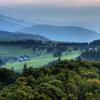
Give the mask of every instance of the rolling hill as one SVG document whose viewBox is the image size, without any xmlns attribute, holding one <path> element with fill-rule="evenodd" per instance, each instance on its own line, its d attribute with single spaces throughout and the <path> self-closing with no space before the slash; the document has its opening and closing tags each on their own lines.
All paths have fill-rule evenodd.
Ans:
<svg viewBox="0 0 100 100">
<path fill-rule="evenodd" d="M 12 40 L 16 41 L 14 40 L 20 40 L 27 39 L 25 40 L 30 39 L 38 40 L 47 41 L 48 39 L 42 36 L 38 35 L 27 34 L 21 33 L 15 33 L 4 31 L 0 31 L 0 41 L 5 41 Z"/>
<path fill-rule="evenodd" d="M 75 26 L 57 26 L 49 25 L 39 24 L 29 23 L 25 21 L 16 19 L 6 16 L 0 15 L 0 30 L 3 31 L 11 32 L 16 33 L 17 31 L 18 35 L 16 37 L 15 35 L 15 39 L 18 38 L 19 38 L 19 36 L 23 39 L 27 38 L 31 39 L 35 38 L 40 39 L 41 37 L 42 36 L 50 39 L 51 40 L 60 41 L 75 42 L 89 42 L 95 40 L 100 39 L 100 34 L 92 30 L 87 29 Z M 9 36 L 5 38 L 7 39 L 8 38 L 12 38 L 12 33 L 10 37 L 10 34 L 9 33 Z M 25 34 L 21 34 L 23 33 L 27 33 L 27 35 Z M 33 34 L 34 36 L 34 37 L 31 35 L 29 34 Z M 3 37 L 1 36 L 0 36 L 1 38 Z M 0 33 L 1 35 L 1 31 Z M 28 38 L 27 36 L 28 34 Z M 13 38 L 14 40 L 14 36 Z"/>
<path fill-rule="evenodd" d="M 18 20 L 7 16 L 0 15 L 0 30 L 5 31 L 14 32 L 19 30 L 30 25 L 31 23 L 26 22 L 22 20 Z"/>
<path fill-rule="evenodd" d="M 21 29 L 22 32 L 34 34 L 35 33 L 39 35 L 44 36 L 51 39 L 52 40 L 62 41 L 73 42 L 88 42 L 98 39 L 100 39 L 100 34 L 94 31 L 87 29 L 79 27 L 73 26 L 58 26 L 44 25 L 33 25 L 33 26 L 26 28 L 25 27 L 22 31 Z"/>
</svg>

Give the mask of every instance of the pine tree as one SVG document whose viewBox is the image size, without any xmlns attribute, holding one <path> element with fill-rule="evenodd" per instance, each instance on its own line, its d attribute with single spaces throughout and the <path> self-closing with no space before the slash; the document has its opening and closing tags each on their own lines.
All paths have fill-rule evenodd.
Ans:
<svg viewBox="0 0 100 100">
<path fill-rule="evenodd" d="M 23 73 L 27 73 L 27 64 L 26 63 L 24 64 Z"/>
<path fill-rule="evenodd" d="M 61 57 L 59 55 L 58 61 L 60 62 L 61 61 Z"/>
</svg>

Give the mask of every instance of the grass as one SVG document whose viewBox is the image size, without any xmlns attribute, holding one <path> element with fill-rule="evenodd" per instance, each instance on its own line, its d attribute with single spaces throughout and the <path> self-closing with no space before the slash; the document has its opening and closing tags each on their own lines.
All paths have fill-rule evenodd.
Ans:
<svg viewBox="0 0 100 100">
<path fill-rule="evenodd" d="M 27 55 L 32 55 L 33 52 L 31 48 L 27 48 L 18 46 L 14 46 L 8 45 L 9 46 L 0 45 L 0 56 L 1 58 L 8 57 L 14 57 L 26 54 Z"/>
<path fill-rule="evenodd" d="M 51 54 L 48 54 L 44 55 L 32 58 L 31 60 L 27 61 L 27 66 L 32 67 L 34 68 L 43 66 L 54 60 L 57 60 L 59 58 L 57 57 L 53 57 L 53 55 Z M 25 62 L 20 62 L 22 63 L 19 62 L 17 63 L 9 63 L 3 66 L 4 67 L 8 68 L 9 69 L 14 68 L 15 71 L 20 72 L 21 72 L 23 68 L 23 64 L 24 66 Z M 74 51 L 66 55 L 64 55 L 60 58 L 63 60 L 66 59 L 71 60 L 69 59 L 74 59 L 82 53 L 79 51 Z"/>
</svg>

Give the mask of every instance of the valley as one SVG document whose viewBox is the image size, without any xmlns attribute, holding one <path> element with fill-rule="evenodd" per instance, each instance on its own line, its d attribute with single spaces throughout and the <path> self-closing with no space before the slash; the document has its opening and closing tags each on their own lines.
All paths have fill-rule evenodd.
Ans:
<svg viewBox="0 0 100 100">
<path fill-rule="evenodd" d="M 2 67 L 10 69 L 14 68 L 13 69 L 18 72 L 22 71 L 23 67 L 23 66 L 25 63 L 26 62 L 28 66 L 30 66 L 34 68 L 36 67 L 40 67 L 46 65 L 51 62 L 54 61 L 58 60 L 59 55 L 55 57 L 54 56 L 54 51 L 50 52 L 47 52 L 46 49 L 48 48 L 46 48 L 42 50 L 41 49 L 39 50 L 38 51 L 39 47 L 37 50 L 33 49 L 32 48 L 32 47 L 21 46 L 17 45 L 0 45 L 0 59 L 4 62 L 2 66 L 2 63 L 1 66 Z M 71 50 L 67 50 L 63 52 L 62 53 L 61 58 L 62 60 L 66 59 L 71 60 L 69 59 L 74 59 L 80 55 L 81 53 L 81 51 L 79 50 L 74 50 L 76 51 L 69 49 Z"/>
<path fill-rule="evenodd" d="M 18 72 L 21 72 L 23 69 L 24 64 L 27 63 L 28 66 L 34 68 L 48 65 L 48 64 L 58 60 L 60 58 L 59 57 L 63 60 L 67 59 L 68 60 L 73 60 L 71 59 L 77 60 L 77 59 L 93 61 L 98 60 L 98 62 L 100 58 L 97 55 L 94 59 L 93 54 L 92 57 L 90 53 L 92 50 L 94 54 L 98 55 L 99 52 L 94 51 L 97 50 L 99 51 L 99 46 L 100 41 L 97 39 L 100 39 L 100 35 L 99 33 L 92 30 L 91 30 L 76 26 L 58 26 L 42 24 L 37 24 L 26 22 L 28 21 L 20 20 L 16 19 L 11 17 L 0 15 L 0 20 L 2 23 L 0 26 L 0 66 L 5 68 L 12 69 Z M 87 52 L 89 57 L 85 56 L 87 55 Z"/>
<path fill-rule="evenodd" d="M 14 71 L 15 70 L 17 72 L 22 72 L 24 64 L 27 63 L 28 66 L 31 67 L 35 68 L 44 66 L 53 61 L 59 60 L 58 59 L 58 57 L 53 57 L 53 54 L 48 54 L 39 56 L 36 57 L 32 57 L 29 61 L 17 62 L 10 63 L 10 62 L 5 65 L 1 66 L 8 69 L 12 69 L 12 67 Z M 80 55 L 82 53 L 79 51 L 74 51 L 66 55 L 64 55 L 60 58 L 63 60 L 67 59 L 68 60 L 74 59 Z"/>
<path fill-rule="evenodd" d="M 0 0 L 0 100 L 100 100 L 100 0 Z"/>
</svg>

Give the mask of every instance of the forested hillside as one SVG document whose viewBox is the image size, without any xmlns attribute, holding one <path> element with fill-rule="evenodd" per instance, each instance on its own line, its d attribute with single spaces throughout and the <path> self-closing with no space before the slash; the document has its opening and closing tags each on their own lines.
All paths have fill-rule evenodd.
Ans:
<svg viewBox="0 0 100 100">
<path fill-rule="evenodd" d="M 13 69 L 11 70 L 4 69 L 0 69 L 0 100 L 100 100 L 100 63 L 94 62 L 89 63 L 91 62 L 76 61 L 70 60 L 72 61 L 61 61 L 59 58 L 59 62 L 55 65 L 48 67 L 34 68 L 36 69 L 30 68 L 32 67 L 28 68 L 27 64 L 24 65 L 23 73 L 22 74 L 18 74 L 13 71 Z"/>
</svg>

